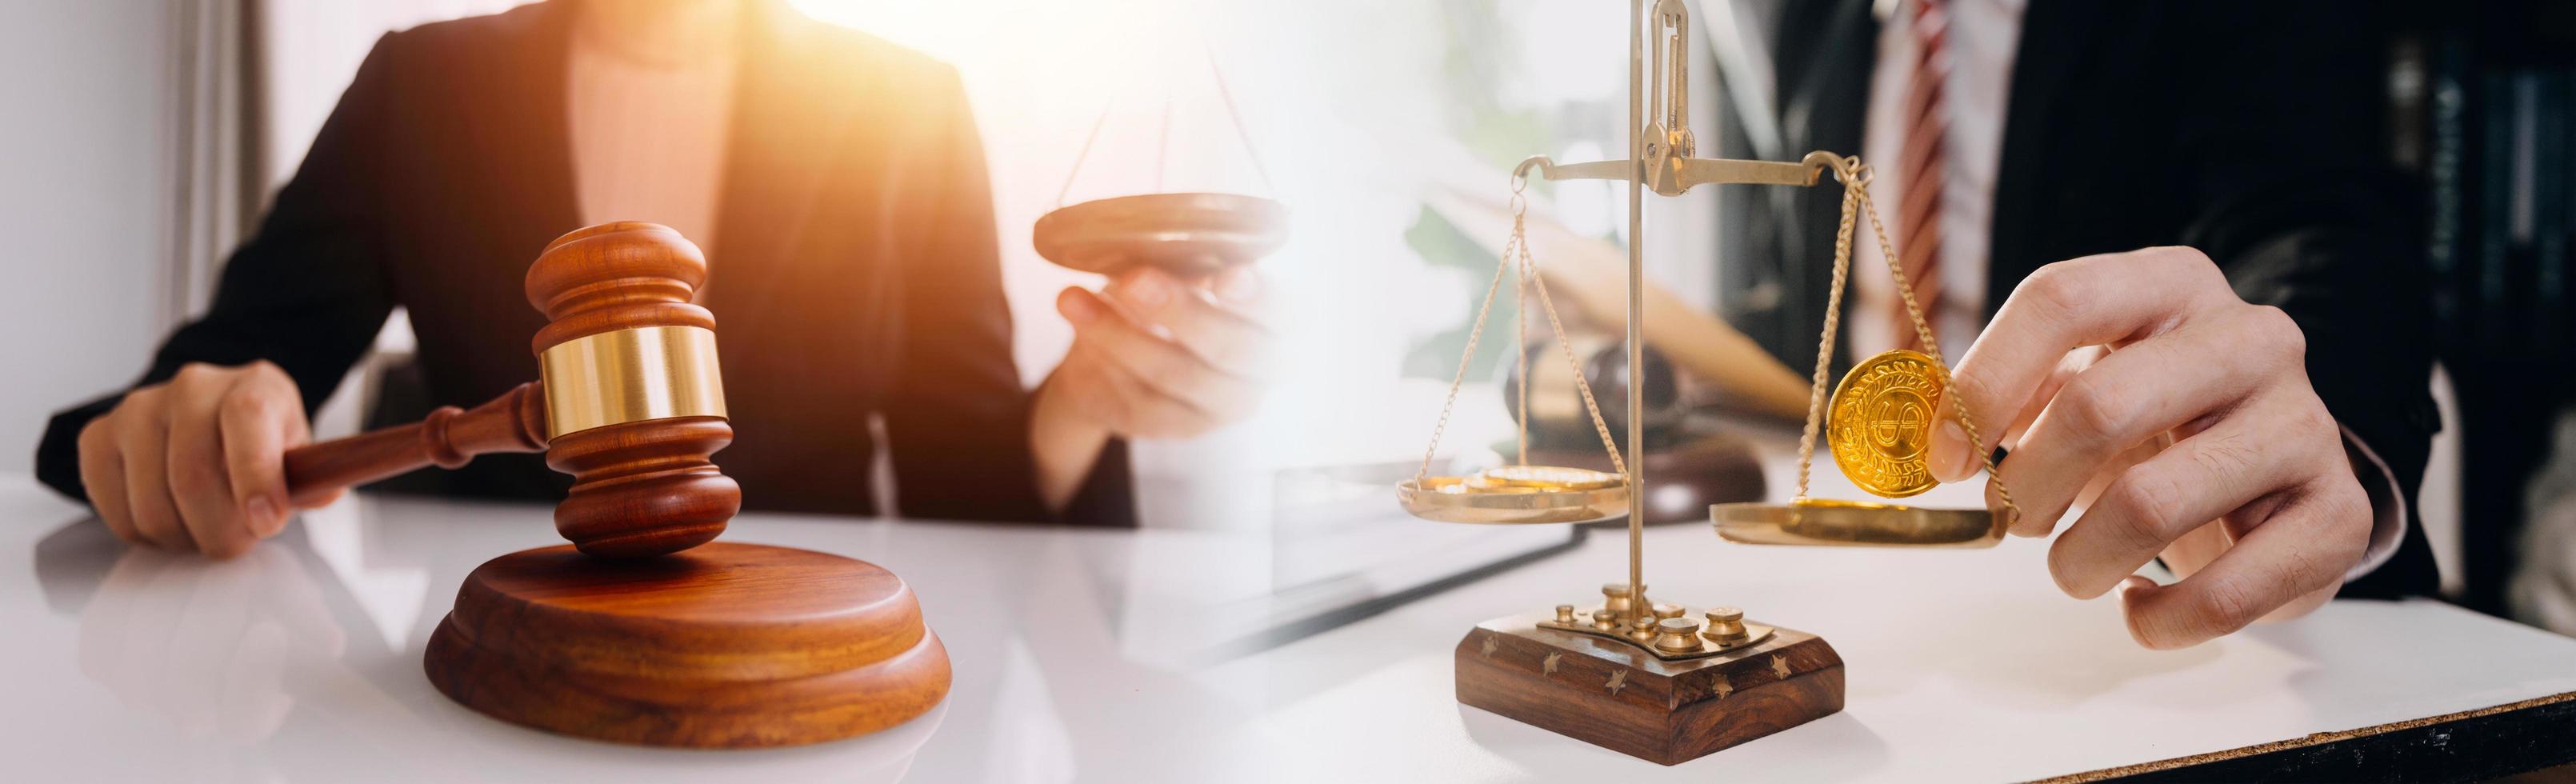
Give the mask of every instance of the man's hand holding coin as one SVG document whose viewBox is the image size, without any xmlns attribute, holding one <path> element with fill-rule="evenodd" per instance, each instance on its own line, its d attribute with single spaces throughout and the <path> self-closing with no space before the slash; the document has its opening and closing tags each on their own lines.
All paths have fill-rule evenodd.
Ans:
<svg viewBox="0 0 2576 784">
<path fill-rule="evenodd" d="M 2147 648 L 2186 648 L 2264 619 L 2296 617 L 2323 605 L 2366 551 L 2375 516 L 2342 443 L 2340 429 L 2308 382 L 2302 330 L 2280 309 L 2243 302 L 2208 257 L 2190 248 L 2166 247 L 2072 259 L 2046 266 L 2021 282 L 1953 372 L 1947 394 L 1960 396 L 1984 440 L 1972 447 L 1947 400 L 1933 435 L 1929 467 L 1944 482 L 1973 478 L 1982 467 L 1976 456 L 2002 443 L 2013 444 L 1999 471 L 2021 512 L 2012 533 L 2045 537 L 2072 506 L 2087 507 L 2052 545 L 2048 565 L 2061 590 L 2079 598 L 2094 598 L 2119 586 L 2131 634 Z M 2160 555 L 2182 580 L 2162 587 L 2132 573 Z"/>
</svg>

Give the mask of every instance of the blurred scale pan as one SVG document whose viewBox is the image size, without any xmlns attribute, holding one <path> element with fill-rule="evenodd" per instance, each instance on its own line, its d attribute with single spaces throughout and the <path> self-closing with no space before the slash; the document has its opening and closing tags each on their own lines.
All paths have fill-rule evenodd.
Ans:
<svg viewBox="0 0 2576 784">
<path fill-rule="evenodd" d="M 1113 276 L 1139 264 L 1160 268 L 1179 276 L 1196 277 L 1259 259 L 1279 249 L 1288 239 L 1287 208 L 1279 202 L 1259 197 L 1219 193 L 1160 193 L 1100 199 L 1060 208 L 1041 217 L 1034 226 L 1033 244 L 1042 257 L 1065 268 Z"/>
</svg>

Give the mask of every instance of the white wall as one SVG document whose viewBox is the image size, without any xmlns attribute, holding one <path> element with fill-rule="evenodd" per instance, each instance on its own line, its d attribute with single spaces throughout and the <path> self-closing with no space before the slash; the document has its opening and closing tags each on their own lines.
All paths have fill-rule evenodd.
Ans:
<svg viewBox="0 0 2576 784">
<path fill-rule="evenodd" d="M 168 111 L 171 97 L 170 6 L 162 2 L 11 2 L 9 24 L 0 25 L 0 234 L 10 246 L 0 258 L 0 360 L 7 379 L 0 383 L 0 472 L 27 472 L 45 420 L 52 412 L 128 382 L 141 371 L 167 320 L 159 306 L 173 212 Z"/>
</svg>

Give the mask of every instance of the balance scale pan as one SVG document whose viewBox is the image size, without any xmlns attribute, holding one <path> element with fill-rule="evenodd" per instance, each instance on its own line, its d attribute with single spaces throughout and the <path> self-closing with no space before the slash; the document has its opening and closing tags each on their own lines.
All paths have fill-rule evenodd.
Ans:
<svg viewBox="0 0 2576 784">
<path fill-rule="evenodd" d="M 1406 511 L 1420 518 L 1443 522 L 1478 524 L 1538 524 L 1598 522 L 1622 517 L 1627 513 L 1628 490 L 1625 484 L 1599 488 L 1554 490 L 1523 488 L 1501 491 L 1470 488 L 1464 477 L 1430 477 L 1420 480 L 1407 479 L 1398 486 L 1399 499 Z"/>
<path fill-rule="evenodd" d="M 1115 275 L 1136 264 L 1147 264 L 1184 276 L 1201 275 L 1262 258 L 1284 245 L 1288 238 L 1287 208 L 1278 202 L 1251 196 L 1216 193 L 1168 193 L 1119 197 L 1078 203 L 1046 214 L 1034 225 L 1033 242 L 1038 252 L 1053 263 L 1079 271 Z"/>
<path fill-rule="evenodd" d="M 1711 505 L 1710 516 L 1721 539 L 1744 544 L 1872 546 L 1930 548 L 1986 548 L 1995 546 L 2002 538 L 2007 524 L 2002 515 L 1983 509 L 1931 509 L 1867 502 L 1810 499 L 1790 504 L 1740 503 Z"/>
</svg>

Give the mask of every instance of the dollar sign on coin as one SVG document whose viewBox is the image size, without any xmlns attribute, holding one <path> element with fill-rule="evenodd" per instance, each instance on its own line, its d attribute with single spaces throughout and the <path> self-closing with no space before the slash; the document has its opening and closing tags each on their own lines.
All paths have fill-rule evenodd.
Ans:
<svg viewBox="0 0 2576 784">
<path fill-rule="evenodd" d="M 1831 453 L 1845 475 L 1864 491 L 1886 498 L 1902 498 L 1922 493 L 1936 485 L 1926 466 L 1930 433 L 1943 390 L 1943 372 L 1937 362 L 1923 353 L 1899 349 L 1878 354 L 1852 369 L 1836 387 L 1829 414 L 1827 434 Z"/>
</svg>

